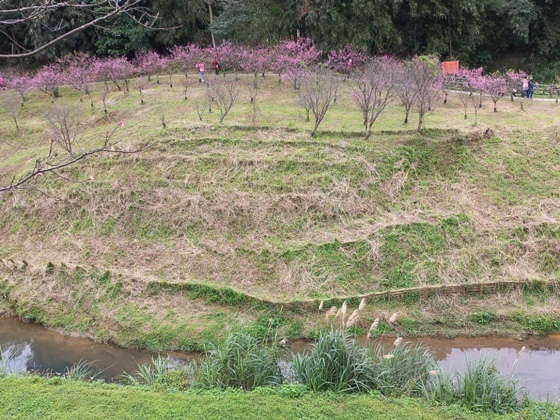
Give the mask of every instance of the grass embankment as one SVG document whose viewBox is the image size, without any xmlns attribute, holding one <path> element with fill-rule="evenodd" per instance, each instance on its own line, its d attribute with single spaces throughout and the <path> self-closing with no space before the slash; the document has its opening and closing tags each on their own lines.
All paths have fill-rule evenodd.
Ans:
<svg viewBox="0 0 560 420">
<path fill-rule="evenodd" d="M 219 335 L 226 323 L 236 318 L 249 318 L 268 326 L 283 326 L 288 336 L 313 335 L 326 324 L 315 306 L 286 308 L 276 302 L 327 298 L 426 285 L 472 283 L 501 280 L 556 281 L 560 259 L 559 199 L 560 169 L 555 103 L 528 101 L 521 112 L 518 103 L 500 102 L 495 114 L 489 101 L 479 112 L 479 126 L 464 118 L 458 100 L 453 98 L 427 119 L 427 129 L 420 135 L 402 124 L 403 110 L 394 103 L 377 125 L 377 133 L 368 141 L 362 140 L 359 115 L 349 99 L 347 82 L 316 137 L 309 137 L 303 111 L 294 105 L 296 96 L 288 84 L 273 78 L 260 79 L 256 114 L 245 93 L 221 126 L 215 113 L 205 113 L 203 122 L 198 121 L 195 103 L 206 94 L 201 84 L 192 83 L 185 101 L 182 89 L 152 84 L 141 107 L 137 93 L 111 92 L 107 117 L 98 105 L 92 109 L 68 88 L 62 88 L 58 103 L 70 103 L 82 112 L 83 146 L 92 145 L 122 120 L 126 125 L 114 134 L 130 147 L 150 141 L 152 147 L 138 155 L 100 155 L 36 182 L 41 191 L 18 191 L 0 196 L 0 259 L 16 261 L 17 269 L 2 268 L 0 309 L 9 306 L 20 316 L 101 339 L 152 348 L 197 348 Z M 549 332 L 558 330 L 560 315 L 557 293 L 536 291 L 471 298 L 447 297 L 406 303 L 370 302 L 358 325 L 365 330 L 374 318 L 388 319 L 395 310 L 401 314 L 397 325 L 383 323 L 379 331 L 409 334 L 507 333 Z M 6 183 L 46 153 L 44 113 L 50 106 L 47 97 L 32 92 L 21 111 L 19 132 L 5 112 L 0 115 L 1 182 Z M 161 128 L 162 115 L 168 128 Z"/>
<path fill-rule="evenodd" d="M 371 395 L 349 395 L 339 396 L 329 393 L 303 393 L 300 387 L 288 386 L 275 389 L 263 388 L 250 392 L 232 390 L 222 391 L 180 391 L 70 381 L 59 378 L 23 377 L 9 377 L 0 377 L 0 417 L 7 419 L 50 418 L 62 419 L 67 418 L 116 418 L 120 419 L 139 418 L 165 419 L 170 418 L 194 419 L 207 418 L 249 419 L 254 418 L 285 418 L 289 419 L 322 418 L 361 419 L 365 418 L 388 419 L 400 418 L 415 419 L 486 419 L 490 418 L 509 419 L 525 419 L 552 418 L 560 413 L 554 411 L 554 407 L 535 403 L 519 413 L 500 416 L 487 413 L 479 414 L 465 411 L 457 407 L 435 407 L 423 400 L 407 398 L 394 399 Z"/>
</svg>

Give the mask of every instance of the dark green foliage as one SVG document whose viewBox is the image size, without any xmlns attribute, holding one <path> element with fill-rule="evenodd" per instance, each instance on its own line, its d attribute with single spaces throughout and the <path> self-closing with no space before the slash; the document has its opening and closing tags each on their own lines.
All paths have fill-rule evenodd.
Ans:
<svg viewBox="0 0 560 420">
<path fill-rule="evenodd" d="M 491 323 L 495 321 L 497 317 L 495 313 L 488 311 L 482 311 L 480 312 L 476 312 L 472 313 L 469 317 L 470 318 L 475 322 L 481 325 L 486 325 Z"/>
</svg>

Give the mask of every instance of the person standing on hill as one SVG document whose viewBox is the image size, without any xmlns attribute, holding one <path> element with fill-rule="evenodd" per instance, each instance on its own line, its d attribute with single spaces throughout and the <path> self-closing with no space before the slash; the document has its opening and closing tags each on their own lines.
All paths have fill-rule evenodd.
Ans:
<svg viewBox="0 0 560 420">
<path fill-rule="evenodd" d="M 205 82 L 205 70 L 204 63 L 202 62 L 198 62 L 195 67 L 197 68 L 200 74 L 200 82 Z"/>
<path fill-rule="evenodd" d="M 529 80 L 527 77 L 523 79 L 522 86 L 522 98 L 527 96 L 528 92 Z"/>
<path fill-rule="evenodd" d="M 215 57 L 213 65 L 214 63 L 215 74 L 218 75 L 220 71 L 221 67 L 221 65 L 217 57 Z"/>
<path fill-rule="evenodd" d="M 529 99 L 533 99 L 533 95 L 535 88 L 535 84 L 532 78 L 531 78 L 528 83 L 527 98 Z"/>
</svg>

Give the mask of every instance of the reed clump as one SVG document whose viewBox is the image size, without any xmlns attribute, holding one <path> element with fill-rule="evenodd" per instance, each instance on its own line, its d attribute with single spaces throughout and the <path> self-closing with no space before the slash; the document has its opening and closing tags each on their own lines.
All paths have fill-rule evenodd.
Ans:
<svg viewBox="0 0 560 420">
<path fill-rule="evenodd" d="M 248 390 L 258 387 L 281 384 L 283 380 L 280 364 L 282 357 L 282 351 L 277 339 L 267 336 L 263 337 L 255 335 L 247 326 L 240 325 L 231 327 L 223 342 L 218 344 L 210 344 L 206 350 L 204 360 L 196 364 L 194 370 L 195 381 L 194 385 L 206 388 L 237 388 Z"/>
<path fill-rule="evenodd" d="M 388 353 L 386 348 L 380 344 L 371 349 L 362 345 L 351 338 L 346 330 L 332 330 L 321 335 L 309 354 L 294 355 L 293 360 L 294 370 L 299 381 L 315 392 L 328 390 L 336 392 L 364 392 L 376 390 L 385 395 L 400 395 L 417 396 L 421 394 L 428 381 L 430 376 L 428 372 L 434 369 L 436 365 L 428 350 L 420 346 L 412 346 L 407 343 L 395 347 Z"/>
<path fill-rule="evenodd" d="M 477 361 L 466 361 L 466 368 L 464 372 L 453 375 L 443 373 L 434 375 L 425 391 L 426 397 L 432 401 L 447 404 L 459 404 L 473 411 L 490 412 L 500 414 L 517 411 L 526 397 L 526 392 L 516 379 L 503 376 L 495 369 L 495 361 L 489 358 L 485 358 Z"/>
</svg>

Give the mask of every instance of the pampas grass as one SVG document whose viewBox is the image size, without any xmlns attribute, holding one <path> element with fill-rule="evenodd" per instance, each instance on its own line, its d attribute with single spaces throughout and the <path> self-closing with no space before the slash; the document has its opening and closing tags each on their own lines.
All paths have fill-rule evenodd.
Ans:
<svg viewBox="0 0 560 420">
<path fill-rule="evenodd" d="M 327 322 L 329 319 L 329 318 L 334 316 L 336 320 L 336 318 L 338 315 L 337 308 L 336 306 L 332 306 L 328 312 L 327 312 L 325 317 Z"/>
<path fill-rule="evenodd" d="M 398 313 L 394 313 L 389 319 L 388 322 L 391 324 L 395 323 L 397 321 L 398 317 Z"/>
<path fill-rule="evenodd" d="M 353 311 L 346 324 L 346 328 L 350 328 L 351 327 L 357 323 L 359 319 L 359 309 L 357 309 Z"/>
<path fill-rule="evenodd" d="M 371 338 L 374 332 L 377 328 L 379 324 L 379 317 L 378 319 L 377 317 L 371 325 L 369 330 L 367 334 L 367 338 Z"/>
<path fill-rule="evenodd" d="M 347 303 L 348 302 L 344 301 L 341 307 L 341 318 L 343 328 L 345 324 L 346 315 L 347 311 Z"/>
<path fill-rule="evenodd" d="M 366 298 L 362 298 L 359 305 L 358 309 L 361 310 L 363 310 L 365 308 L 366 304 L 367 303 Z"/>
</svg>

